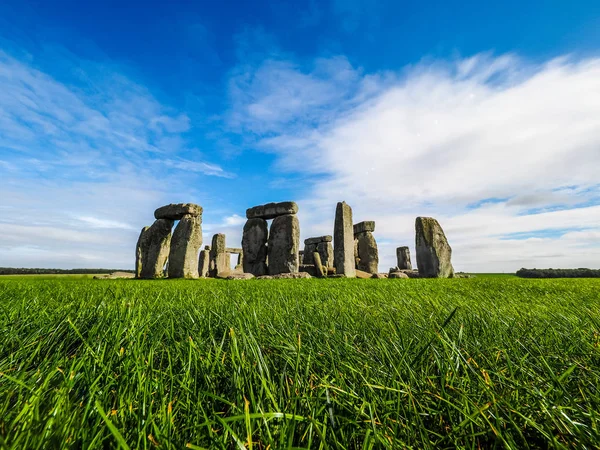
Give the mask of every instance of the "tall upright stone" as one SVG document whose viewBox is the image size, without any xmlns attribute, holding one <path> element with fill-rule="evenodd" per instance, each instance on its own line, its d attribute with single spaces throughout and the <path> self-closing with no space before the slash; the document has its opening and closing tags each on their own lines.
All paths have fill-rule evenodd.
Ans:
<svg viewBox="0 0 600 450">
<path fill-rule="evenodd" d="M 206 249 L 200 251 L 198 266 L 199 277 L 204 278 L 209 277 L 210 257 L 210 251 Z"/>
<path fill-rule="evenodd" d="M 202 230 L 201 226 L 202 220 L 202 215 L 197 215 L 185 214 L 180 220 L 173 233 L 170 247 L 168 273 L 169 278 L 197 278 L 199 275 L 198 267 L 199 259 L 199 251 L 202 245 Z"/>
<path fill-rule="evenodd" d="M 370 232 L 365 232 L 357 235 L 358 259 L 358 270 L 373 274 L 378 273 L 378 264 L 379 260 L 378 255 L 378 249 L 376 241 L 372 233 Z"/>
<path fill-rule="evenodd" d="M 322 236 L 309 238 L 304 240 L 304 251 L 299 253 L 303 255 L 302 264 L 306 265 L 310 265 L 314 264 L 314 260 L 313 255 L 315 251 L 320 253 L 322 264 L 329 267 L 333 267 L 333 246 L 331 245 L 332 237 L 331 235 Z"/>
<path fill-rule="evenodd" d="M 412 266 L 409 247 L 405 246 L 396 248 L 397 262 L 397 266 L 399 270 L 412 270 Z"/>
<path fill-rule="evenodd" d="M 418 270 L 421 277 L 429 277 L 446 278 L 454 276 L 454 270 L 451 263 L 451 258 L 452 250 L 440 225 L 436 219 L 428 217 L 417 217 L 415 222 L 416 236 L 416 254 Z"/>
<path fill-rule="evenodd" d="M 288 214 L 276 217 L 271 224 L 268 241 L 268 270 L 270 275 L 275 275 L 285 273 L 297 273 L 299 268 L 299 259 L 300 233 L 299 220 L 295 214 Z"/>
<path fill-rule="evenodd" d="M 171 239 L 171 232 L 173 225 L 173 220 L 167 219 L 157 219 L 152 226 L 144 228 L 138 240 L 136 272 L 140 278 L 148 279 L 157 278 L 162 278 L 164 275 L 164 267 L 169 256 L 169 251 Z"/>
<path fill-rule="evenodd" d="M 334 258 L 336 271 L 338 275 L 344 275 L 347 277 L 355 277 L 354 242 L 353 230 L 352 211 L 351 207 L 344 202 L 338 202 L 336 209 L 336 213 L 334 227 Z"/>
<path fill-rule="evenodd" d="M 317 246 L 317 251 L 321 258 L 322 265 L 327 268 L 334 268 L 334 252 L 332 243 L 330 238 L 330 241 L 320 242 Z"/>
<path fill-rule="evenodd" d="M 244 256 L 242 264 L 244 273 L 250 273 L 256 276 L 262 276 L 268 274 L 267 263 L 267 254 L 268 226 L 266 220 L 259 218 L 248 219 L 244 227 L 242 241 L 242 252 Z"/>
<path fill-rule="evenodd" d="M 210 251 L 210 259 L 209 276 L 216 277 L 220 273 L 230 271 L 230 262 L 229 253 L 226 252 L 226 238 L 225 234 L 220 233 L 214 235 L 212 239 L 212 243 Z"/>
</svg>

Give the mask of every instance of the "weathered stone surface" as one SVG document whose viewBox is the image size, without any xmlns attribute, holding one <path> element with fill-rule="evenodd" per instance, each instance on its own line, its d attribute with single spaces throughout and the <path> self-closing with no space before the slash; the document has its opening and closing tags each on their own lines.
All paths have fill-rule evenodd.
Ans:
<svg viewBox="0 0 600 450">
<path fill-rule="evenodd" d="M 326 277 L 326 267 L 323 266 L 321 260 L 320 254 L 318 252 L 314 252 L 313 255 L 315 270 L 315 276 L 319 277 L 320 278 Z"/>
<path fill-rule="evenodd" d="M 352 216 L 352 208 L 344 202 L 340 202 L 337 204 L 334 228 L 334 257 L 337 274 L 351 277 L 355 277 L 354 243 Z"/>
<path fill-rule="evenodd" d="M 205 278 L 209 276 L 210 258 L 210 251 L 205 249 L 205 250 L 200 251 L 198 266 L 199 275 L 200 277 Z"/>
<path fill-rule="evenodd" d="M 214 277 L 214 278 L 221 279 L 226 279 L 232 274 L 231 270 L 223 270 L 225 271 L 218 272 Z"/>
<path fill-rule="evenodd" d="M 372 277 L 372 275 L 371 273 L 360 270 L 355 270 L 356 278 L 363 279 L 368 279 Z"/>
<path fill-rule="evenodd" d="M 268 225 L 264 219 L 254 218 L 256 219 L 249 219 L 246 223 L 243 230 L 242 244 L 243 256 L 243 271 L 246 273 L 251 273 L 256 276 L 261 276 L 267 274 L 267 263 L 266 265 L 267 256 Z"/>
<path fill-rule="evenodd" d="M 307 279 L 312 278 L 311 275 L 305 272 L 296 272 L 294 273 L 281 273 L 276 275 L 272 275 L 273 280 L 274 279 Z"/>
<path fill-rule="evenodd" d="M 323 266 L 327 268 L 334 268 L 334 252 L 332 243 L 329 241 L 327 241 L 317 244 L 317 250 L 321 257 L 321 261 Z"/>
<path fill-rule="evenodd" d="M 396 251 L 398 268 L 405 270 L 412 270 L 412 267 L 409 247 L 405 246 L 397 247 Z"/>
<path fill-rule="evenodd" d="M 402 272 L 391 272 L 388 277 L 388 278 L 392 279 L 396 279 L 403 278 L 408 279 L 409 277 L 408 275 Z"/>
<path fill-rule="evenodd" d="M 318 244 L 322 242 L 332 242 L 333 239 L 331 235 L 326 235 L 324 236 L 314 237 L 306 239 L 305 238 L 304 244 L 307 245 Z"/>
<path fill-rule="evenodd" d="M 213 235 L 210 255 L 209 276 L 215 277 L 222 272 L 230 272 L 230 259 L 229 255 L 226 251 L 226 238 L 225 234 L 219 233 L 214 235 Z"/>
<path fill-rule="evenodd" d="M 298 251 L 299 253 L 299 244 L 300 228 L 298 218 L 294 215 L 285 215 L 274 218 L 270 228 L 268 242 L 268 270 L 270 275 L 298 272 L 299 262 Z"/>
<path fill-rule="evenodd" d="M 373 221 L 364 221 L 353 225 L 353 232 L 355 235 L 361 233 L 367 232 L 371 232 L 375 231 L 375 222 Z"/>
<path fill-rule="evenodd" d="M 202 215 L 203 209 L 202 207 L 196 204 L 190 203 L 183 203 L 179 204 L 172 204 L 166 205 L 155 210 L 154 215 L 156 219 L 181 220 L 184 216 L 189 215 L 194 216 L 198 216 Z"/>
<path fill-rule="evenodd" d="M 422 278 L 417 270 L 400 270 L 397 272 L 401 272 L 405 274 L 410 278 Z"/>
<path fill-rule="evenodd" d="M 314 261 L 313 254 L 317 249 L 317 245 L 313 243 L 314 244 L 306 244 L 305 242 L 305 245 L 303 253 L 302 264 L 314 264 Z"/>
<path fill-rule="evenodd" d="M 235 269 L 237 271 L 243 272 L 243 252 L 242 254 L 241 252 L 237 254 L 237 259 Z"/>
<path fill-rule="evenodd" d="M 228 253 L 233 254 L 240 254 L 243 252 L 242 248 L 234 248 L 228 247 L 224 250 Z"/>
<path fill-rule="evenodd" d="M 202 244 L 202 227 L 201 229 L 202 216 L 185 215 L 181 219 L 175 229 L 171 241 L 169 259 L 168 274 L 169 278 L 196 278 L 199 276 L 198 267 L 199 258 L 198 254 Z"/>
<path fill-rule="evenodd" d="M 143 265 L 143 259 L 144 257 L 142 247 L 143 239 L 145 232 L 151 227 L 144 227 L 142 229 L 137 242 L 136 247 L 135 273 L 135 278 L 141 278 L 141 272 Z"/>
<path fill-rule="evenodd" d="M 327 267 L 327 276 L 329 277 L 333 275 L 336 275 L 336 271 L 335 267 Z"/>
<path fill-rule="evenodd" d="M 165 219 L 158 219 L 150 227 L 143 229 L 138 242 L 138 246 L 140 255 L 138 259 L 141 263 L 141 269 L 138 264 L 139 277 L 147 279 L 152 278 L 162 278 L 164 275 L 164 267 L 168 259 L 171 239 L 171 230 L 173 226 L 173 220 Z"/>
<path fill-rule="evenodd" d="M 294 202 L 288 202 L 270 203 L 257 206 L 247 209 L 246 214 L 247 219 L 253 219 L 258 218 L 268 220 L 285 215 L 292 215 L 298 213 L 298 205 Z"/>
<path fill-rule="evenodd" d="M 378 264 L 379 260 L 378 255 L 378 250 L 376 240 L 371 232 L 363 232 L 358 234 L 356 239 L 358 250 L 358 269 L 369 273 L 370 274 L 378 273 Z"/>
<path fill-rule="evenodd" d="M 371 278 L 376 279 L 387 279 L 389 275 L 386 273 L 376 273 L 372 275 Z"/>
<path fill-rule="evenodd" d="M 237 273 L 233 272 L 226 277 L 226 279 L 231 280 L 246 280 L 256 278 L 250 273 Z"/>
<path fill-rule="evenodd" d="M 204 248 L 205 250 L 209 250 L 210 252 L 211 246 L 210 245 L 206 245 Z"/>
<path fill-rule="evenodd" d="M 271 279 L 275 278 L 273 276 L 269 275 L 264 275 L 256 277 L 257 280 Z"/>
<path fill-rule="evenodd" d="M 310 274 L 310 275 L 315 277 L 317 276 L 317 272 L 316 267 L 314 264 L 307 265 L 301 264 L 299 267 L 299 272 L 304 272 Z"/>
<path fill-rule="evenodd" d="M 452 250 L 440 225 L 436 219 L 428 217 L 417 217 L 415 222 L 416 234 L 416 250 L 417 264 L 420 276 L 425 277 L 447 278 L 453 276 L 454 272 L 451 262 L 451 258 Z"/>
</svg>

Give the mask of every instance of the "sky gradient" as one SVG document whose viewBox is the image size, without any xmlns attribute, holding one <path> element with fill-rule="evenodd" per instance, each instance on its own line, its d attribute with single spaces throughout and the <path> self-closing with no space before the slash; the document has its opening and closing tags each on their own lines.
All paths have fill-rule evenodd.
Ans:
<svg viewBox="0 0 600 450">
<path fill-rule="evenodd" d="M 438 218 L 452 246 L 456 271 L 511 272 L 523 267 L 600 267 L 600 2 L 592 1 L 503 2 L 493 7 L 482 2 L 427 2 L 419 5 L 353 0 L 274 2 L 8 1 L 0 3 L 0 266 L 74 268 L 133 268 L 135 245 L 141 228 L 152 223 L 154 209 L 167 203 L 194 202 L 204 206 L 203 229 L 206 244 L 214 233 L 226 232 L 229 246 L 239 246 L 246 208 L 271 201 L 296 200 L 300 207 L 301 238 L 332 233 L 336 202 L 344 200 L 353 207 L 354 221 L 375 220 L 382 272 L 395 264 L 395 247 L 409 245 L 414 258 L 414 217 L 424 214 Z"/>
</svg>

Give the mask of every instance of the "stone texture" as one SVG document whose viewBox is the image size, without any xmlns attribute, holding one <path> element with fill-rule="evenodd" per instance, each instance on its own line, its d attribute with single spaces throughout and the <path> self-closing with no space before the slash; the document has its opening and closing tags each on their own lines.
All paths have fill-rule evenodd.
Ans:
<svg viewBox="0 0 600 450">
<path fill-rule="evenodd" d="M 273 280 L 274 279 L 308 279 L 312 278 L 311 275 L 305 272 L 297 272 L 295 273 L 281 273 L 276 275 L 272 275 Z"/>
<path fill-rule="evenodd" d="M 358 269 L 371 274 L 378 273 L 378 263 L 379 261 L 377 243 L 372 233 L 368 231 L 366 232 L 362 232 L 356 236 L 358 255 L 358 262 L 357 267 Z"/>
<path fill-rule="evenodd" d="M 355 235 L 361 233 L 367 232 L 371 232 L 375 231 L 375 222 L 373 221 L 364 221 L 353 225 L 353 232 Z"/>
<path fill-rule="evenodd" d="M 240 254 L 243 252 L 242 248 L 232 248 L 228 247 L 224 250 L 228 253 L 233 254 Z"/>
<path fill-rule="evenodd" d="M 301 264 L 299 267 L 299 272 L 304 272 L 309 274 L 312 276 L 316 277 L 317 275 L 317 270 L 315 265 L 313 264 L 307 265 Z"/>
<path fill-rule="evenodd" d="M 191 203 L 182 203 L 180 204 L 172 204 L 166 205 L 155 210 L 154 215 L 156 219 L 181 220 L 184 216 L 189 215 L 194 216 L 198 216 L 202 215 L 203 209 L 201 206 Z"/>
<path fill-rule="evenodd" d="M 355 277 L 354 245 L 352 211 L 351 207 L 344 202 L 338 202 L 336 209 L 336 213 L 334 227 L 334 255 L 336 271 L 338 275 L 344 275 L 347 277 Z"/>
<path fill-rule="evenodd" d="M 454 271 L 451 262 L 451 258 L 452 250 L 440 225 L 436 219 L 428 217 L 417 217 L 415 222 L 416 236 L 416 254 L 418 270 L 421 277 L 431 277 L 444 278 L 453 277 Z"/>
<path fill-rule="evenodd" d="M 209 276 L 210 259 L 210 251 L 206 249 L 201 251 L 200 252 L 198 266 L 199 276 L 203 278 L 205 278 Z"/>
<path fill-rule="evenodd" d="M 409 247 L 405 246 L 397 247 L 396 251 L 398 268 L 405 270 L 412 270 L 412 267 Z"/>
<path fill-rule="evenodd" d="M 303 253 L 302 264 L 308 265 L 309 264 L 314 264 L 314 260 L 313 255 L 316 250 L 317 250 L 317 244 L 311 243 L 313 244 L 306 244 L 305 240 L 305 245 Z"/>
<path fill-rule="evenodd" d="M 324 235 L 326 236 L 314 237 L 306 239 L 305 238 L 304 244 L 307 245 L 318 244 L 322 242 L 332 242 L 332 240 L 333 240 L 331 235 Z"/>
<path fill-rule="evenodd" d="M 171 230 L 173 226 L 173 220 L 165 219 L 159 219 L 154 222 L 152 226 L 145 228 L 142 232 L 138 241 L 138 265 L 137 272 L 139 272 L 139 278 L 143 278 L 147 279 L 154 278 L 162 278 L 164 275 L 164 267 L 169 256 L 169 251 L 171 239 Z"/>
<path fill-rule="evenodd" d="M 225 234 L 220 233 L 213 235 L 210 255 L 209 276 L 215 277 L 222 272 L 230 272 L 230 259 L 229 255 L 226 251 L 226 238 Z"/>
<path fill-rule="evenodd" d="M 256 277 L 257 280 L 271 279 L 275 278 L 273 276 L 269 275 L 264 275 Z"/>
<path fill-rule="evenodd" d="M 261 276 L 267 274 L 267 263 L 266 265 L 267 253 L 268 227 L 266 220 L 256 218 L 254 219 L 249 219 L 246 223 L 243 230 L 242 244 L 243 256 L 243 271 L 246 273 L 251 273 L 256 276 Z"/>
<path fill-rule="evenodd" d="M 322 265 L 327 268 L 334 268 L 334 253 L 333 246 L 330 240 L 317 244 L 317 251 L 320 255 Z"/>
<path fill-rule="evenodd" d="M 241 252 L 237 254 L 237 259 L 235 269 L 236 271 L 243 272 L 243 252 L 242 254 Z"/>
<path fill-rule="evenodd" d="M 184 215 L 179 222 L 174 231 L 170 247 L 168 273 L 169 278 L 196 278 L 199 276 L 198 267 L 199 257 L 198 253 L 202 245 L 202 230 L 201 226 L 202 220 L 201 216 Z"/>
<path fill-rule="evenodd" d="M 363 279 L 368 279 L 372 277 L 372 275 L 371 273 L 360 270 L 355 270 L 356 278 Z"/>
<path fill-rule="evenodd" d="M 143 265 L 143 260 L 144 256 L 142 248 L 143 242 L 143 238 L 146 232 L 150 227 L 144 227 L 142 229 L 137 242 L 136 247 L 135 273 L 135 278 L 141 278 L 141 272 Z"/>
<path fill-rule="evenodd" d="M 231 280 L 246 280 L 256 278 L 250 273 L 230 273 L 226 278 L 226 279 Z"/>
<path fill-rule="evenodd" d="M 386 273 L 376 273 L 372 275 L 371 278 L 376 279 L 387 279 L 389 275 Z"/>
<path fill-rule="evenodd" d="M 298 205 L 294 202 L 282 202 L 278 203 L 270 203 L 257 206 L 247 209 L 246 214 L 247 219 L 253 219 L 258 218 L 268 220 L 285 215 L 292 215 L 298 213 Z"/>
<path fill-rule="evenodd" d="M 409 277 L 408 275 L 402 272 L 391 272 L 388 277 L 388 278 L 392 279 L 396 279 L 403 278 L 408 279 Z"/>
<path fill-rule="evenodd" d="M 270 275 L 286 273 L 294 273 L 298 272 L 299 262 L 299 242 L 300 230 L 298 218 L 294 215 L 285 215 L 274 218 L 270 228 L 268 242 L 268 271 Z"/>
<path fill-rule="evenodd" d="M 315 270 L 315 276 L 322 278 L 326 277 L 326 267 L 323 266 L 321 260 L 320 254 L 318 252 L 314 252 L 313 255 Z"/>
</svg>

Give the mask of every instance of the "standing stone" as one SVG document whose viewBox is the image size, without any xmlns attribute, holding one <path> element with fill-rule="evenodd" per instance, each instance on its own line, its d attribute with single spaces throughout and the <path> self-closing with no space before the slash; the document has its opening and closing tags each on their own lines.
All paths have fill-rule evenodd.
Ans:
<svg viewBox="0 0 600 450">
<path fill-rule="evenodd" d="M 303 254 L 302 264 L 307 265 L 314 264 L 314 260 L 313 255 L 317 248 L 317 244 L 313 243 L 307 244 L 305 239 L 305 245 L 304 249 Z"/>
<path fill-rule="evenodd" d="M 337 204 L 334 228 L 334 258 L 336 271 L 338 275 L 344 275 L 347 277 L 355 277 L 354 242 L 353 232 L 352 211 L 351 207 L 344 202 L 340 202 Z"/>
<path fill-rule="evenodd" d="M 286 273 L 297 273 L 299 269 L 299 260 L 300 230 L 298 218 L 294 215 L 289 214 L 276 217 L 271 224 L 268 241 L 268 270 L 270 275 Z"/>
<path fill-rule="evenodd" d="M 257 218 L 247 220 L 243 230 L 242 245 L 242 252 L 244 256 L 243 261 L 243 272 L 250 273 L 256 276 L 267 275 L 267 252 L 268 226 L 266 220 Z"/>
<path fill-rule="evenodd" d="M 141 269 L 138 262 L 139 277 L 147 279 L 156 278 L 162 278 L 164 274 L 163 270 L 169 256 L 169 250 L 171 239 L 171 230 L 173 226 L 173 220 L 165 219 L 157 219 L 152 226 L 144 229 L 141 234 L 138 243 L 141 265 Z"/>
<path fill-rule="evenodd" d="M 322 278 L 326 276 L 326 268 L 322 266 L 322 263 L 319 252 L 314 252 L 313 256 L 315 271 L 316 276 L 320 278 Z"/>
<path fill-rule="evenodd" d="M 416 232 L 416 253 L 418 270 L 421 277 L 431 277 L 444 278 L 453 277 L 454 271 L 451 262 L 451 256 L 452 250 L 440 225 L 436 219 L 427 217 L 417 217 L 415 224 Z"/>
<path fill-rule="evenodd" d="M 209 276 L 210 256 L 210 251 L 206 249 L 200 251 L 198 267 L 199 275 L 200 277 L 205 278 Z"/>
<path fill-rule="evenodd" d="M 320 255 L 321 259 L 322 265 L 327 268 L 334 268 L 334 253 L 333 246 L 331 240 L 324 242 L 320 242 L 317 246 L 317 250 Z"/>
<path fill-rule="evenodd" d="M 210 253 L 210 257 L 209 276 L 215 277 L 222 272 L 230 272 L 230 262 L 229 255 L 226 251 L 226 238 L 225 234 L 220 233 L 213 235 Z"/>
<path fill-rule="evenodd" d="M 168 274 L 169 278 L 197 278 L 199 275 L 198 266 L 199 258 L 198 254 L 202 244 L 202 227 L 201 229 L 202 217 L 199 215 L 195 216 L 191 215 L 184 215 L 179 222 L 174 231 L 170 247 Z"/>
<path fill-rule="evenodd" d="M 405 246 L 396 248 L 397 260 L 397 265 L 398 269 L 403 270 L 412 270 L 412 267 L 409 247 Z"/>
<path fill-rule="evenodd" d="M 141 232 L 136 245 L 136 249 L 135 272 L 135 278 L 141 278 L 141 271 L 144 263 L 143 258 L 144 258 L 144 254 L 142 250 L 142 246 L 144 241 L 145 232 L 151 227 L 144 227 Z"/>
<path fill-rule="evenodd" d="M 366 272 L 370 274 L 378 273 L 378 264 L 379 260 L 378 255 L 378 250 L 376 241 L 373 235 L 370 231 L 362 232 L 357 235 L 358 259 L 358 270 Z"/>
</svg>

